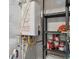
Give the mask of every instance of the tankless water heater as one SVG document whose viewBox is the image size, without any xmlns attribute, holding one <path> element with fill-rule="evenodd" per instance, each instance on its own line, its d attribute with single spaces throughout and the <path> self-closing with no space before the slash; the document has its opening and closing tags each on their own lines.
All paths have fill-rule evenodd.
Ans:
<svg viewBox="0 0 79 59">
<path fill-rule="evenodd" d="M 38 27 L 40 19 L 40 6 L 38 5 L 39 4 L 34 1 L 31 2 L 27 4 L 24 4 L 22 7 L 22 17 L 21 30 L 21 34 L 23 35 L 36 36 L 38 35 Z"/>
</svg>

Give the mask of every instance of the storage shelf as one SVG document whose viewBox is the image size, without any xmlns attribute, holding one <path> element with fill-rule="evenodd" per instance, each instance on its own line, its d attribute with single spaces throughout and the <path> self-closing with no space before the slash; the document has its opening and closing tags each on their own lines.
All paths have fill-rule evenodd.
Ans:
<svg viewBox="0 0 79 59">
<path fill-rule="evenodd" d="M 69 32 L 63 32 L 63 33 L 56 31 L 45 31 L 45 33 L 50 34 L 67 34 Z"/>
<path fill-rule="evenodd" d="M 66 16 L 66 12 L 65 11 L 63 12 L 52 13 L 46 14 L 43 16 L 47 18 L 57 17 L 61 17 Z M 69 15 L 70 17 L 70 13 L 69 11 Z"/>
<path fill-rule="evenodd" d="M 47 53 L 50 54 L 59 56 L 64 57 L 65 56 L 65 52 L 64 51 L 56 50 L 51 50 L 47 49 Z"/>
<path fill-rule="evenodd" d="M 67 39 L 69 38 L 70 39 L 68 36 L 68 34 L 71 32 L 63 32 L 63 33 L 56 31 L 50 31 L 46 30 L 49 28 L 47 26 L 48 18 L 61 17 L 66 17 L 65 21 L 66 23 L 66 27 L 68 30 L 69 23 L 69 19 L 70 13 L 69 8 L 70 4 L 70 0 L 66 0 L 65 3 L 65 11 L 61 12 L 54 13 L 44 14 L 45 10 L 44 12 L 45 8 L 45 0 L 43 0 L 43 12 L 42 16 L 43 14 L 42 27 L 42 32 L 43 30 L 42 38 L 43 42 L 42 40 L 43 44 L 43 59 L 45 59 L 47 54 L 48 54 L 48 53 L 53 55 L 64 56 L 65 58 L 66 59 L 70 58 L 68 57 L 69 53 L 68 54 L 69 50 L 68 52 L 68 46 Z M 46 45 L 47 41 L 47 34 L 64 34 L 62 35 L 66 34 L 65 37 L 66 42 L 65 40 L 66 43 L 66 51 L 65 52 L 57 50 L 47 50 L 47 43 Z M 44 26 L 44 24 L 45 24 L 45 25 Z"/>
<path fill-rule="evenodd" d="M 58 42 L 67 42 L 65 40 L 61 40 Z M 51 40 L 53 39 L 49 39 L 47 40 Z"/>
</svg>

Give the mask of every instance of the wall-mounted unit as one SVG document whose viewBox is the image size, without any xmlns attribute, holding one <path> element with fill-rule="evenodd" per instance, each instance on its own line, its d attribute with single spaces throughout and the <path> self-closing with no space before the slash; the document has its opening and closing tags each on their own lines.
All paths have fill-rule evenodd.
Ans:
<svg viewBox="0 0 79 59">
<path fill-rule="evenodd" d="M 33 36 L 37 36 L 38 34 L 38 27 L 40 19 L 40 6 L 38 5 L 39 4 L 34 1 L 32 1 L 27 4 L 24 4 L 22 8 L 22 17 L 21 30 L 21 35 L 26 35 Z"/>
</svg>

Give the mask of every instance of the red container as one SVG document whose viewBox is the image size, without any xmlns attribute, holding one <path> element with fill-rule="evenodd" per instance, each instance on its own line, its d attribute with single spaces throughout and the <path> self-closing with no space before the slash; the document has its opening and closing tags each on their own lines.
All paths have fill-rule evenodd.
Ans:
<svg viewBox="0 0 79 59">
<path fill-rule="evenodd" d="M 57 48 L 59 47 L 59 42 L 55 41 L 54 42 L 54 47 Z"/>
<path fill-rule="evenodd" d="M 59 41 L 59 36 L 58 38 L 56 34 L 53 34 L 52 37 L 53 41 Z"/>
<path fill-rule="evenodd" d="M 64 51 L 64 42 L 61 42 L 59 46 L 59 50 Z"/>
<path fill-rule="evenodd" d="M 47 43 L 47 49 L 48 49 L 52 50 L 50 49 L 54 48 L 52 40 L 49 40 Z"/>
</svg>

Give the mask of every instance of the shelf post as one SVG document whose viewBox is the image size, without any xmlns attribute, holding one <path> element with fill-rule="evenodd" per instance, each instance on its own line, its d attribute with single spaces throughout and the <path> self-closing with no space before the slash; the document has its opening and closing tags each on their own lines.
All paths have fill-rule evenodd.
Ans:
<svg viewBox="0 0 79 59">
<path fill-rule="evenodd" d="M 47 49 L 47 33 L 45 33 L 45 49 Z M 47 18 L 45 18 L 45 32 L 46 32 L 48 27 L 47 22 Z M 45 50 L 45 54 L 47 55 L 47 50 Z"/>
<path fill-rule="evenodd" d="M 43 0 L 43 4 L 42 11 L 42 39 L 43 51 L 42 49 L 43 53 L 43 59 L 45 59 L 45 48 L 44 43 L 45 45 L 44 40 L 44 4 L 45 0 Z"/>
</svg>

